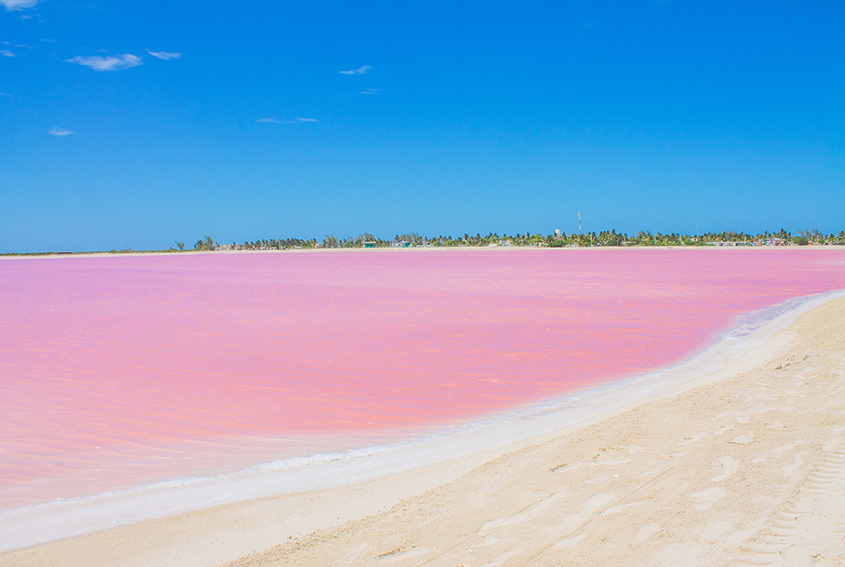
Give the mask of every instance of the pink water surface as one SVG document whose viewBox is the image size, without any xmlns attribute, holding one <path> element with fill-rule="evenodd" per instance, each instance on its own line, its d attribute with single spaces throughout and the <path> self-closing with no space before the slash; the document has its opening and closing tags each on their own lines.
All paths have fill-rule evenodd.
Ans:
<svg viewBox="0 0 845 567">
<path fill-rule="evenodd" d="M 676 363 L 705 347 L 740 314 L 800 296 L 845 288 L 845 250 L 821 249 L 599 249 L 386 251 L 83 257 L 0 260 L 0 509 L 158 480 L 174 474 L 212 474 L 259 457 L 270 458 L 279 440 L 328 439 L 358 432 L 404 430 L 468 419 Z"/>
</svg>

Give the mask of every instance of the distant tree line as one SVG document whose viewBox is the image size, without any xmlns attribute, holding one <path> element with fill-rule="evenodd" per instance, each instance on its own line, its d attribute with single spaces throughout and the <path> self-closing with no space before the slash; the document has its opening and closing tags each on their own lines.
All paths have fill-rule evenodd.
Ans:
<svg viewBox="0 0 845 567">
<path fill-rule="evenodd" d="M 466 233 L 461 236 L 426 236 L 415 233 L 398 234 L 391 240 L 384 240 L 368 233 L 343 238 L 333 235 L 326 235 L 321 241 L 296 238 L 266 239 L 221 245 L 208 235 L 197 241 L 192 250 L 199 251 L 230 250 L 274 250 L 332 248 L 443 247 L 531 246 L 538 247 L 698 246 L 762 246 L 845 245 L 845 231 L 826 235 L 816 230 L 801 230 L 796 235 L 781 228 L 778 232 L 753 234 L 730 231 L 694 235 L 640 231 L 632 235 L 611 230 L 578 234 L 568 234 L 558 231 L 547 235 L 526 233 L 504 234 L 492 233 L 471 235 Z M 185 243 L 176 241 L 178 250 L 185 250 Z"/>
<path fill-rule="evenodd" d="M 492 233 L 471 235 L 466 233 L 457 237 L 439 235 L 427 236 L 412 232 L 399 235 L 390 240 L 383 240 L 368 232 L 352 237 L 325 236 L 322 240 L 293 238 L 262 239 L 240 243 L 220 244 L 207 234 L 195 243 L 192 250 L 198 251 L 316 249 L 412 247 L 487 247 L 492 246 L 575 247 L 662 246 L 795 246 L 818 245 L 845 245 L 845 229 L 835 233 L 825 234 L 817 230 L 801 230 L 794 234 L 783 229 L 773 232 L 765 232 L 757 234 L 730 231 L 692 235 L 643 231 L 630 235 L 612 230 L 571 234 L 557 231 L 547 235 L 526 233 L 504 234 Z M 109 253 L 150 252 L 174 252 L 185 251 L 187 247 L 183 241 L 175 241 L 175 245 L 166 250 L 110 250 Z M 69 254 L 69 252 L 35 252 L 31 253 L 4 253 L 0 256 L 51 254 Z"/>
</svg>

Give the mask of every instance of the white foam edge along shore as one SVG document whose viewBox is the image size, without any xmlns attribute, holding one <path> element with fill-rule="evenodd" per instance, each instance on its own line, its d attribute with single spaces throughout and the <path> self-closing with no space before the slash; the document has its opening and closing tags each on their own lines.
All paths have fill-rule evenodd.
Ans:
<svg viewBox="0 0 845 567">
<path fill-rule="evenodd" d="M 829 301 L 845 296 L 845 290 L 794 299 L 741 317 L 732 329 L 722 334 L 717 342 L 688 361 L 656 372 L 568 395 L 532 406 L 493 416 L 458 427 L 392 444 L 283 460 L 254 466 L 236 473 L 206 478 L 184 478 L 90 497 L 62 500 L 0 512 L 0 553 L 76 536 L 202 509 L 254 499 L 344 486 L 452 461 L 462 461 L 449 476 L 456 477 L 475 466 L 521 446 L 555 436 L 569 428 L 605 418 L 646 399 L 667 395 L 678 388 L 689 387 L 698 379 L 712 374 L 729 361 L 761 346 L 777 331 L 792 325 L 799 316 Z M 420 486 L 416 488 L 420 493 L 430 487 Z M 438 482 L 449 480 L 441 476 Z"/>
</svg>

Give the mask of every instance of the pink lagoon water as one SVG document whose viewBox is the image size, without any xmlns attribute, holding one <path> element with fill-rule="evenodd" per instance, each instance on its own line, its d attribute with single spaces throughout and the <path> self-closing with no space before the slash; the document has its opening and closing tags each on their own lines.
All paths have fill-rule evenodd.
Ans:
<svg viewBox="0 0 845 567">
<path fill-rule="evenodd" d="M 393 439 L 412 431 L 458 423 L 678 363 L 709 345 L 741 315 L 793 298 L 845 288 L 845 250 L 821 249 L 708 249 L 460 250 L 116 256 L 0 260 L 0 510 L 190 475 L 214 475 L 282 457 Z"/>
</svg>

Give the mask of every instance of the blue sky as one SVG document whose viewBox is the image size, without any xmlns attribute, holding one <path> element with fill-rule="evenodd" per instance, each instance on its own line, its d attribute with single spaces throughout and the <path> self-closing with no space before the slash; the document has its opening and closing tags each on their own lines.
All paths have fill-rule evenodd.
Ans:
<svg viewBox="0 0 845 567">
<path fill-rule="evenodd" d="M 385 239 L 407 230 L 426 234 L 576 232 L 580 209 L 586 230 L 685 232 L 819 229 L 824 232 L 845 230 L 845 3 L 804 1 L 635 0 L 576 2 L 339 2 L 140 2 L 49 0 L 0 0 L 0 251 L 77 250 L 167 248 L 177 239 L 191 244 L 206 233 L 223 242 L 295 236 L 306 238 L 371 232 Z"/>
</svg>

